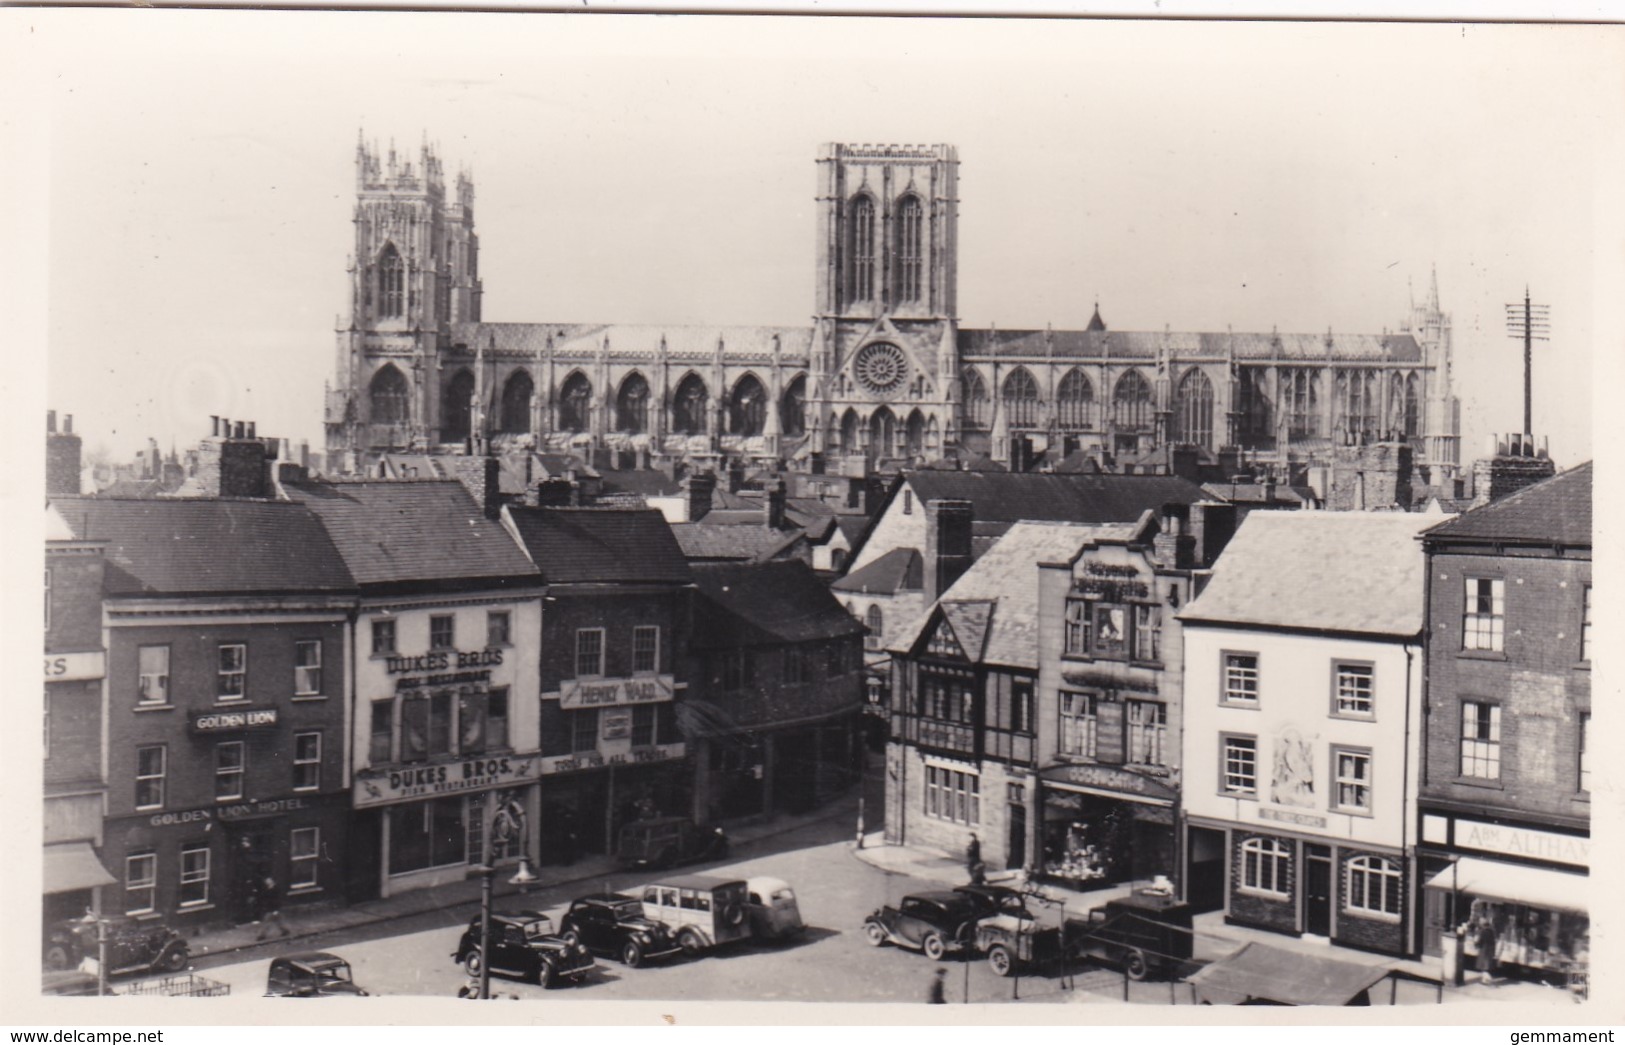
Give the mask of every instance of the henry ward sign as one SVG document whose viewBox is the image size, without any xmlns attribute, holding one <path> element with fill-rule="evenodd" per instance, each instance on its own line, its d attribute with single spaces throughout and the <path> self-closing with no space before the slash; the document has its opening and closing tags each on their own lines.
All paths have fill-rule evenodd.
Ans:
<svg viewBox="0 0 1625 1045">
<path fill-rule="evenodd" d="M 622 679 L 571 679 L 561 682 L 559 691 L 560 707 L 567 710 L 584 708 L 661 702 L 674 700 L 673 677 L 663 675 Z"/>
</svg>

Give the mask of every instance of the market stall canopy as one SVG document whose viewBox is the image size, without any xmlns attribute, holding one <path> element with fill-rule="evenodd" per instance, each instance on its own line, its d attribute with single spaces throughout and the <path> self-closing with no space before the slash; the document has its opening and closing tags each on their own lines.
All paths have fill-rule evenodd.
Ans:
<svg viewBox="0 0 1625 1045">
<path fill-rule="evenodd" d="M 1463 856 L 1455 864 L 1440 871 L 1427 883 L 1428 887 L 1487 899 L 1514 902 L 1545 909 L 1584 913 L 1588 911 L 1587 896 L 1589 878 L 1585 875 Z"/>
<path fill-rule="evenodd" d="M 1361 995 L 1388 975 L 1388 967 L 1330 959 L 1251 942 L 1227 956 L 1209 964 L 1188 978 L 1200 1003 L 1214 1004 L 1350 1005 L 1367 1003 Z"/>
<path fill-rule="evenodd" d="M 44 894 L 53 894 L 93 888 L 114 884 L 116 880 L 103 866 L 87 841 L 45 845 L 42 883 Z"/>
</svg>

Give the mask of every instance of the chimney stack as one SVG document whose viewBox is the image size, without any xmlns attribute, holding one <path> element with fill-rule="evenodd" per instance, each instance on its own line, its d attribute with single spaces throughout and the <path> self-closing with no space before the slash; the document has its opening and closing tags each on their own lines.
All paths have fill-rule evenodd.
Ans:
<svg viewBox="0 0 1625 1045">
<path fill-rule="evenodd" d="M 925 506 L 924 591 L 926 604 L 930 604 L 942 596 L 972 563 L 972 538 L 973 504 L 967 500 L 938 499 L 927 502 Z"/>
<path fill-rule="evenodd" d="M 782 477 L 771 481 L 768 485 L 764 502 L 766 513 L 766 523 L 769 529 L 782 530 L 786 528 L 785 512 L 786 504 L 786 487 Z"/>
<path fill-rule="evenodd" d="M 68 496 L 81 494 L 80 478 L 82 465 L 82 440 L 71 431 L 71 415 L 65 415 L 63 429 L 60 433 L 56 429 L 56 413 L 49 410 L 47 419 L 46 474 L 47 496 Z"/>
<path fill-rule="evenodd" d="M 692 522 L 700 521 L 711 511 L 716 481 L 714 474 L 706 473 L 697 473 L 689 476 L 683 481 L 687 494 L 687 521 Z"/>
<path fill-rule="evenodd" d="M 499 517 L 501 506 L 500 483 L 500 461 L 495 457 L 459 455 L 448 458 L 454 475 L 469 491 L 486 516 L 492 519 Z"/>
</svg>

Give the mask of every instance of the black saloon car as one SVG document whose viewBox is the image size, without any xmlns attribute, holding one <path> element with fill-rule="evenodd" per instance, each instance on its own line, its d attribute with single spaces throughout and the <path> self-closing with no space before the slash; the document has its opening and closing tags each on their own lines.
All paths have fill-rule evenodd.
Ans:
<svg viewBox="0 0 1625 1045">
<path fill-rule="evenodd" d="M 663 817 L 633 821 L 623 826 L 619 834 L 616 854 L 624 869 L 646 868 L 665 869 L 681 864 L 725 857 L 729 850 L 728 838 L 720 828 L 701 826 L 684 817 Z"/>
<path fill-rule="evenodd" d="M 189 945 L 181 935 L 160 921 L 135 919 L 127 916 L 111 916 L 100 929 L 94 920 L 69 919 L 49 926 L 45 934 L 43 962 L 46 970 L 57 971 L 76 968 L 87 958 L 97 959 L 103 944 L 98 937 L 99 930 L 104 932 L 109 975 L 158 971 L 173 973 L 186 969 L 190 961 Z"/>
<path fill-rule="evenodd" d="M 961 952 L 974 945 L 975 922 L 992 913 L 985 899 L 957 891 L 932 891 L 905 896 L 896 907 L 885 906 L 872 913 L 865 921 L 864 932 L 869 944 L 877 947 L 889 942 L 918 950 L 934 960 L 942 960 L 949 952 Z"/>
<path fill-rule="evenodd" d="M 353 982 L 350 964 L 336 955 L 325 952 L 306 952 L 274 958 L 268 970 L 266 997 L 318 997 L 365 996 L 369 993 Z"/>
<path fill-rule="evenodd" d="M 613 956 L 629 967 L 635 967 L 647 960 L 663 957 L 680 951 L 665 925 L 645 917 L 641 902 L 630 896 L 605 893 L 581 897 L 572 902 L 561 923 L 562 936 L 567 941 L 579 944 L 590 952 Z"/>
<path fill-rule="evenodd" d="M 595 960 L 582 946 L 556 935 L 551 918 L 535 910 L 492 914 L 490 921 L 490 971 L 533 981 L 546 988 L 562 979 L 577 982 L 595 967 Z M 462 965 L 470 977 L 479 977 L 482 963 L 481 945 L 481 919 L 477 914 L 462 935 L 452 959 Z"/>
</svg>

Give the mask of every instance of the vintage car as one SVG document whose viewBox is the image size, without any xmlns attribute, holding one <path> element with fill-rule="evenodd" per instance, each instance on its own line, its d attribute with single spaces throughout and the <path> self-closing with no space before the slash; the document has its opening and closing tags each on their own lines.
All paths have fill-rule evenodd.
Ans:
<svg viewBox="0 0 1625 1045">
<path fill-rule="evenodd" d="M 533 981 L 547 988 L 562 979 L 577 983 L 596 966 L 594 959 L 580 944 L 567 940 L 556 934 L 550 917 L 535 910 L 490 915 L 490 971 Z M 483 960 L 481 949 L 481 919 L 477 914 L 470 922 L 451 957 L 463 966 L 469 977 L 479 977 Z"/>
<path fill-rule="evenodd" d="M 960 891 L 930 891 L 904 896 L 896 907 L 885 906 L 875 911 L 864 922 L 864 932 L 869 944 L 878 947 L 888 942 L 920 951 L 933 960 L 942 960 L 947 954 L 961 952 L 973 946 L 976 922 L 990 913 L 985 899 Z"/>
<path fill-rule="evenodd" d="M 186 969 L 190 961 L 189 945 L 183 937 L 160 921 L 138 919 L 126 916 L 112 916 L 105 919 L 106 949 L 109 975 L 156 971 L 176 972 Z M 92 918 L 61 921 L 49 926 L 45 934 L 43 962 L 46 970 L 55 971 L 76 968 L 88 960 L 99 961 L 100 947 L 97 922 Z"/>
<path fill-rule="evenodd" d="M 1100 959 L 1121 967 L 1130 979 L 1139 980 L 1155 975 L 1170 975 L 1191 958 L 1193 949 L 1192 912 L 1188 904 L 1155 895 L 1135 894 L 1090 910 L 1086 921 L 1070 921 L 1067 927 L 1067 948 L 1073 954 Z"/>
<path fill-rule="evenodd" d="M 266 997 L 312 997 L 365 996 L 369 993 L 353 982 L 350 964 L 336 955 L 324 952 L 307 952 L 273 958 L 267 976 Z"/>
<path fill-rule="evenodd" d="M 783 880 L 770 877 L 758 876 L 747 879 L 747 912 L 752 934 L 755 938 L 773 941 L 785 940 L 800 934 L 805 929 L 794 890 Z"/>
<path fill-rule="evenodd" d="M 959 892 L 981 891 L 982 898 L 994 905 L 994 911 L 975 923 L 974 951 L 985 956 L 992 971 L 998 976 L 1010 976 L 1024 966 L 1055 960 L 1063 955 L 1065 936 L 1063 907 L 1058 903 L 1033 911 L 1027 904 L 1022 894 L 1006 889 L 995 892 L 986 891 L 988 887 L 962 887 Z"/>
<path fill-rule="evenodd" d="M 560 925 L 562 938 L 568 942 L 578 944 L 593 953 L 613 956 L 629 967 L 636 967 L 648 960 L 664 957 L 681 951 L 665 924 L 647 918 L 641 903 L 637 898 L 620 894 L 602 893 L 578 898 L 572 902 Z"/>
<path fill-rule="evenodd" d="M 665 817 L 633 821 L 623 826 L 618 837 L 617 858 L 625 869 L 649 868 L 662 870 L 681 864 L 727 856 L 729 844 L 721 828 L 703 827 L 684 817 Z"/>
<path fill-rule="evenodd" d="M 742 880 L 702 875 L 684 875 L 671 877 L 643 886 L 638 892 L 645 916 L 666 926 L 675 936 L 676 942 L 687 955 L 697 955 L 717 946 L 749 937 L 751 931 L 746 910 L 747 884 Z"/>
</svg>

